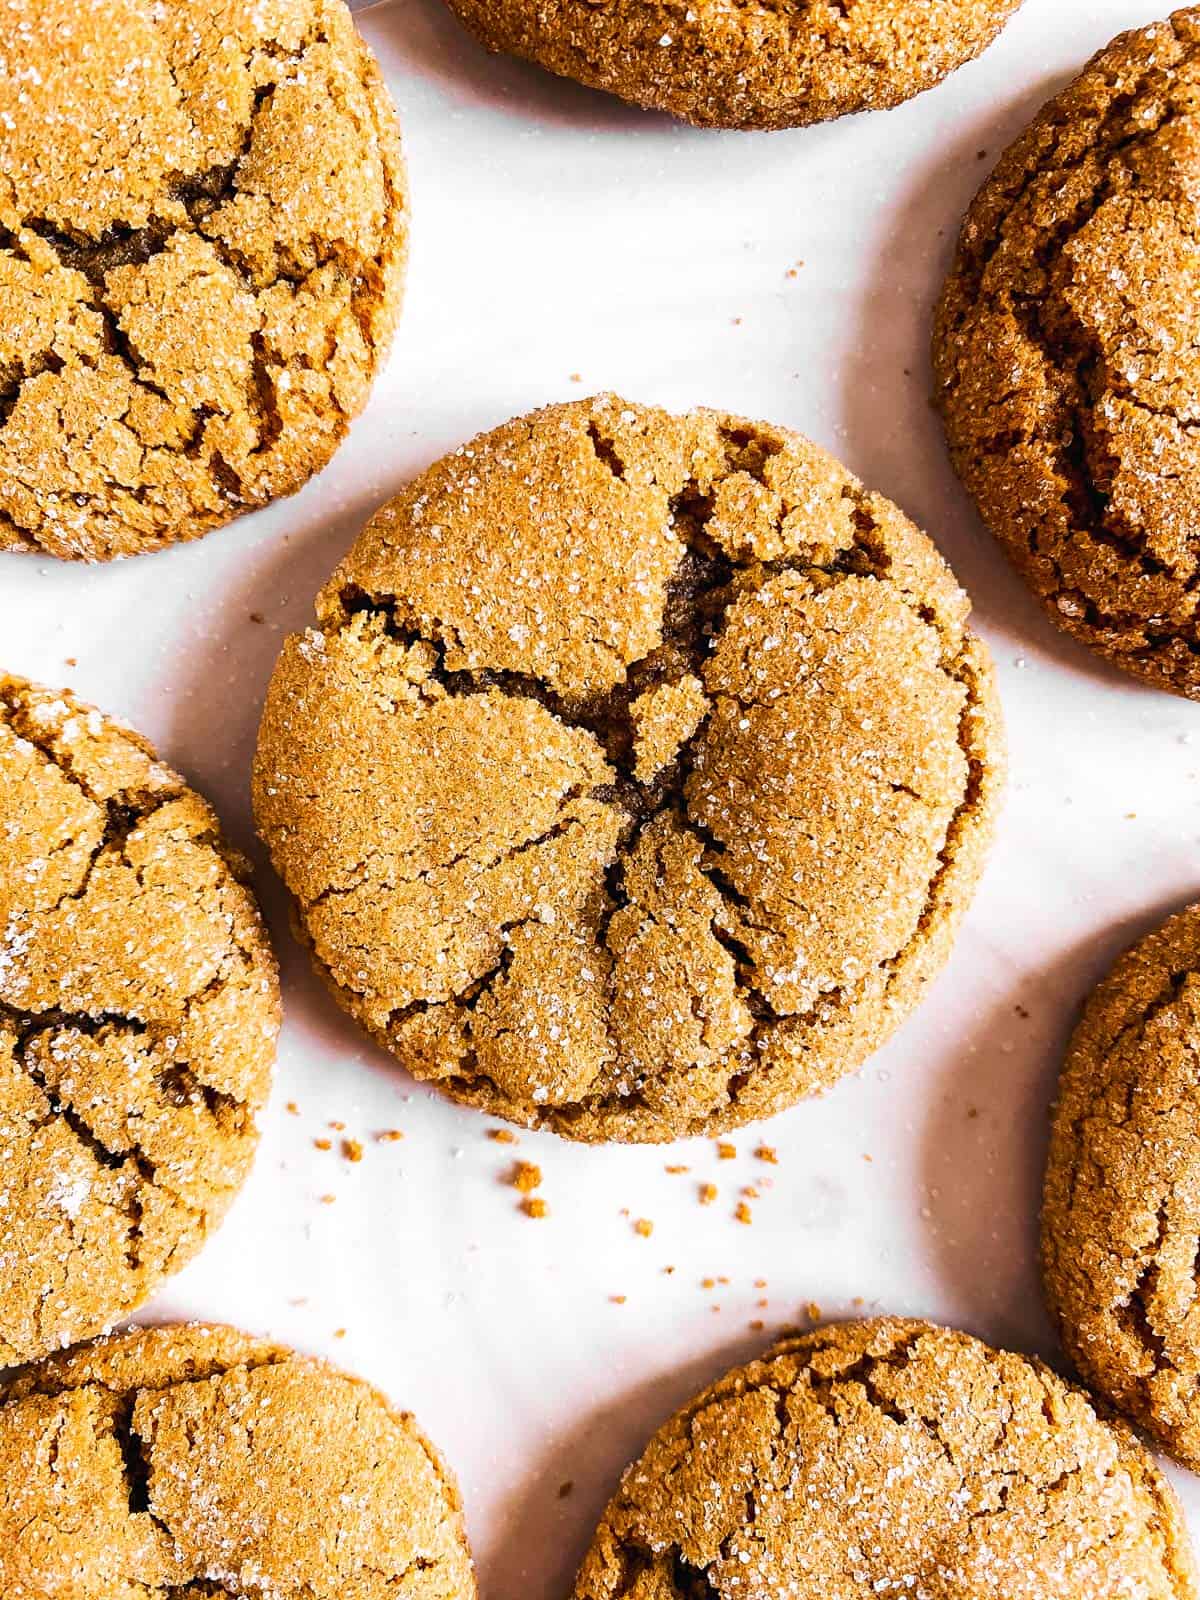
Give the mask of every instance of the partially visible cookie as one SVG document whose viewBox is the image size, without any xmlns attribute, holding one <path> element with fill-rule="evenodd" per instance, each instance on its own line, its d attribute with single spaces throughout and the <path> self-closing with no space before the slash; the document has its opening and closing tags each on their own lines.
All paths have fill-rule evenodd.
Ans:
<svg viewBox="0 0 1200 1600">
<path fill-rule="evenodd" d="M 268 1092 L 279 1021 L 277 972 L 242 858 L 225 843 L 210 807 L 137 735 L 74 699 L 0 674 L 0 1364 L 29 1359 L 104 1330 L 142 1304 L 163 1278 L 183 1266 L 219 1222 L 248 1172 L 258 1139 L 256 1119 Z"/>
<path fill-rule="evenodd" d="M 395 1411 L 376 1390 L 332 1368 L 226 1328 L 183 1326 L 128 1334 L 43 1361 L 0 1389 L 0 1589 L 7 1600 L 136 1600 L 303 1596 L 305 1600 L 473 1600 L 475 1586 L 459 1494 L 451 1474 L 410 1415 Z"/>
<path fill-rule="evenodd" d="M 406 248 L 405 180 L 395 116 L 377 67 L 340 0 L 88 0 L 6 0 L 0 32 L 0 548 L 101 561 L 196 537 L 253 507 L 295 491 L 329 460 L 365 397 L 390 343 L 399 308 Z"/>
<path fill-rule="evenodd" d="M 1170 919 L 1124 955 L 1087 1003 L 1065 1059 L 1054 1117 L 1042 1212 L 1042 1264 L 1046 1295 L 1067 1352 L 1088 1383 L 1189 1466 L 1200 1470 L 1200 1309 L 1196 1296 L 1196 1258 L 1200 1227 L 1200 905 Z"/>
<path fill-rule="evenodd" d="M 985 520 L 1056 625 L 1126 670 L 1162 688 L 1200 698 L 1200 231 L 1197 208 L 1200 191 L 1200 7 L 1116 39 L 1045 108 L 1001 160 L 968 212 L 937 314 L 934 344 L 936 392 L 956 468 Z"/>
<path fill-rule="evenodd" d="M 705 127 L 776 129 L 804 125 L 858 111 L 891 107 L 929 88 L 990 44 L 1021 0 L 858 0 L 852 5 L 813 0 L 787 5 L 729 4 L 727 0 L 447 0 L 451 8 L 490 49 L 512 53 L 576 81 Z"/>
<path fill-rule="evenodd" d="M 295 903 L 303 936 L 339 1001 L 415 1074 L 487 1112 L 584 1140 L 664 1140 L 726 1128 L 777 1112 L 850 1072 L 909 1014 L 945 961 L 985 860 L 1004 773 L 1003 737 L 987 652 L 967 627 L 968 602 L 927 537 L 824 452 L 791 431 L 703 410 L 679 417 L 607 396 L 520 417 L 443 459 L 376 515 L 317 601 L 316 627 L 287 641 L 268 690 L 253 778 L 257 823 Z"/>
<path fill-rule="evenodd" d="M 761 1360 L 727 1374 L 663 1427 L 621 1481 L 576 1581 L 573 1600 L 732 1600 L 783 1595 L 806 1600 L 894 1595 L 946 1600 L 1196 1600 L 1195 1568 L 1180 1509 L 1166 1480 L 1129 1429 L 1100 1419 L 1087 1398 L 1036 1361 L 989 1348 L 964 1334 L 913 1322 L 883 1320 L 832 1326 L 776 1344 Z"/>
</svg>

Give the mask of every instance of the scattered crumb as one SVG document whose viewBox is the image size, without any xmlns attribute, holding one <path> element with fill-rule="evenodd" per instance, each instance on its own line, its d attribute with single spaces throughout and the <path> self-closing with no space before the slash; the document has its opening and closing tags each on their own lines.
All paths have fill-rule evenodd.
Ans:
<svg viewBox="0 0 1200 1600">
<path fill-rule="evenodd" d="M 259 611 L 253 611 L 249 613 L 249 620 L 255 624 L 262 624 L 266 621 L 263 613 Z"/>
<path fill-rule="evenodd" d="M 806 1308 L 806 1314 L 810 1321 L 814 1323 L 819 1323 L 822 1319 L 822 1308 L 817 1302 L 809 1302 Z"/>
<path fill-rule="evenodd" d="M 610 1302 L 619 1305 L 624 1305 L 627 1300 L 627 1296 L 623 1294 L 610 1296 Z"/>
<path fill-rule="evenodd" d="M 347 1330 L 343 1327 L 335 1330 L 333 1335 L 334 1339 L 339 1340 L 344 1339 L 347 1334 Z"/>
<path fill-rule="evenodd" d="M 641 1237 L 648 1238 L 653 1234 L 654 1228 L 654 1224 L 651 1220 L 644 1218 L 640 1218 L 634 1224 L 634 1231 Z"/>
<path fill-rule="evenodd" d="M 570 381 L 577 384 L 582 383 L 582 375 L 577 372 L 570 373 Z"/>
<path fill-rule="evenodd" d="M 327 1124 L 330 1128 L 337 1132 L 341 1132 L 345 1130 L 345 1125 L 343 1121 L 333 1120 Z"/>
<path fill-rule="evenodd" d="M 673 1265 L 668 1265 L 663 1268 L 664 1275 L 673 1275 L 677 1268 Z"/>
<path fill-rule="evenodd" d="M 763 1298 L 756 1302 L 756 1309 L 767 1309 L 769 1305 L 768 1299 Z"/>
<path fill-rule="evenodd" d="M 313 1142 L 315 1148 L 321 1151 L 328 1151 L 332 1149 L 332 1142 L 328 1137 L 315 1138 Z"/>
<path fill-rule="evenodd" d="M 336 1196 L 330 1192 L 319 1197 L 319 1203 L 323 1205 L 330 1205 L 334 1204 L 336 1200 Z"/>
<path fill-rule="evenodd" d="M 764 1278 L 761 1278 L 754 1280 L 753 1287 L 757 1289 L 764 1289 L 768 1287 L 768 1281 Z"/>
<path fill-rule="evenodd" d="M 345 1159 L 352 1163 L 362 1162 L 363 1157 L 363 1145 L 358 1139 L 347 1138 L 342 1140 L 342 1153 Z"/>
<path fill-rule="evenodd" d="M 405 1136 L 402 1130 L 396 1129 L 387 1129 L 379 1132 L 376 1136 L 377 1141 L 383 1143 L 400 1142 Z"/>
<path fill-rule="evenodd" d="M 295 1101 L 287 1101 L 285 1110 L 292 1115 L 299 1115 L 299 1107 Z"/>
<path fill-rule="evenodd" d="M 722 1142 L 717 1142 L 716 1147 L 718 1158 L 722 1160 L 731 1160 L 736 1158 L 737 1154 L 736 1146 L 730 1143 Z"/>
<path fill-rule="evenodd" d="M 754 1152 L 756 1159 L 765 1163 L 773 1165 L 778 1164 L 778 1155 L 776 1150 L 772 1147 L 761 1145 Z"/>
<path fill-rule="evenodd" d="M 1022 1004 L 1017 1004 L 1014 1008 L 1016 1014 L 1023 1019 L 1028 1019 L 1032 1013 Z"/>
<path fill-rule="evenodd" d="M 973 1120 L 978 1118 L 980 1114 L 977 1107 L 972 1106 L 967 1108 L 967 1115 L 968 1119 Z"/>
<path fill-rule="evenodd" d="M 688 1165 L 667 1165 L 664 1170 L 669 1174 L 674 1175 L 687 1174 L 690 1170 Z"/>
<path fill-rule="evenodd" d="M 72 656 L 65 658 L 65 665 L 70 668 L 75 668 L 78 664 L 77 658 Z"/>
<path fill-rule="evenodd" d="M 715 1184 L 706 1183 L 700 1186 L 699 1193 L 700 1203 L 703 1205 L 711 1205 L 718 1199 L 718 1190 Z"/>
<path fill-rule="evenodd" d="M 740 1201 L 735 1209 L 734 1216 L 735 1220 L 744 1225 L 751 1225 L 753 1220 L 751 1209 L 745 1201 Z"/>
<path fill-rule="evenodd" d="M 763 1321 L 756 1318 L 749 1323 L 749 1327 L 751 1331 L 759 1332 L 763 1331 L 765 1325 Z"/>
<path fill-rule="evenodd" d="M 518 1143 L 517 1136 L 510 1130 L 506 1128 L 493 1128 L 488 1130 L 487 1137 L 494 1142 L 510 1145 Z"/>
<path fill-rule="evenodd" d="M 730 1285 L 730 1280 L 728 1276 L 718 1275 L 717 1282 L 722 1285 Z"/>
<path fill-rule="evenodd" d="M 565 1480 L 558 1488 L 558 1499 L 564 1499 L 570 1496 L 574 1488 L 574 1484 L 573 1480 Z"/>
<path fill-rule="evenodd" d="M 701 1280 L 701 1287 L 707 1290 L 715 1289 L 716 1283 L 716 1279 L 708 1277 Z"/>
<path fill-rule="evenodd" d="M 542 1185 L 543 1177 L 540 1167 L 532 1163 L 521 1161 L 515 1164 L 510 1179 L 511 1185 L 524 1194 L 531 1193 Z"/>
<path fill-rule="evenodd" d="M 549 1209 L 545 1200 L 534 1196 L 526 1196 L 521 1203 L 521 1208 L 528 1217 L 537 1220 L 541 1220 L 549 1216 Z"/>
<path fill-rule="evenodd" d="M 760 1198 L 760 1191 L 755 1187 L 751 1185 L 744 1187 L 741 1192 L 746 1199 L 752 1200 L 756 1200 Z"/>
</svg>

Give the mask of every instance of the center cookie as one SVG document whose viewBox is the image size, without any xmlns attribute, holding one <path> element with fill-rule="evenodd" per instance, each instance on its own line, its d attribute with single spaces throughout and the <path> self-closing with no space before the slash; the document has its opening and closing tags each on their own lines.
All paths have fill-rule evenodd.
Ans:
<svg viewBox="0 0 1200 1600">
<path fill-rule="evenodd" d="M 797 434 L 704 411 L 678 417 L 607 398 L 549 409 L 504 426 L 442 461 L 375 517 L 317 602 L 317 627 L 287 642 L 268 693 L 254 777 L 257 818 L 316 960 L 343 1004 L 413 1072 L 487 1111 L 582 1139 L 656 1140 L 730 1127 L 777 1111 L 854 1069 L 909 1011 L 943 961 L 983 863 L 1001 780 L 1001 737 L 986 652 L 964 627 L 969 604 L 929 541 L 892 506 Z"/>
</svg>

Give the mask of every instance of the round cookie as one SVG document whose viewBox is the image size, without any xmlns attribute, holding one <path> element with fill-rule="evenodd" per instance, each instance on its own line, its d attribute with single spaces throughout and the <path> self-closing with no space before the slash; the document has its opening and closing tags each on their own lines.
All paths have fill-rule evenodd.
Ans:
<svg viewBox="0 0 1200 1600">
<path fill-rule="evenodd" d="M 184 1326 L 121 1335 L 39 1363 L 0 1390 L 0 1588 L 8 1600 L 70 1595 L 71 1600 L 303 1596 L 309 1600 L 473 1600 L 475 1586 L 458 1490 L 445 1465 L 409 1415 L 396 1412 L 375 1389 L 328 1366 L 226 1328 Z"/>
<path fill-rule="evenodd" d="M 88 0 L 6 0 L 0 43 L 0 548 L 94 561 L 126 556 L 201 535 L 247 510 L 293 492 L 327 463 L 363 403 L 390 342 L 400 304 L 406 248 L 405 181 L 393 108 L 374 62 L 341 0 Z"/>
<path fill-rule="evenodd" d="M 1086 1397 L 1034 1360 L 990 1349 L 967 1335 L 919 1323 L 884 1320 L 832 1326 L 775 1344 L 762 1359 L 721 1379 L 660 1430 L 620 1483 L 575 1583 L 574 1600 L 727 1600 L 771 1594 L 805 1600 L 894 1595 L 950 1600 L 1196 1600 L 1195 1569 L 1179 1507 L 1165 1478 L 1128 1428 L 1101 1420 Z"/>
<path fill-rule="evenodd" d="M 215 815 L 140 737 L 62 692 L 58 694 L 0 674 L 0 1217 L 0 1365 L 26 1360 L 104 1330 L 142 1304 L 164 1277 L 185 1265 L 220 1221 L 250 1168 L 258 1137 L 256 1119 L 268 1092 L 280 1016 L 276 968 L 248 881 L 249 865 L 222 840 Z"/>
<path fill-rule="evenodd" d="M 1200 1311 L 1196 1304 L 1195 1261 L 1200 1214 L 1200 905 L 1172 918 L 1125 954 L 1089 1000 L 1067 1052 L 1053 1122 L 1042 1213 L 1042 1268 L 1047 1299 L 1068 1355 L 1090 1385 L 1147 1429 L 1164 1447 L 1194 1469 L 1200 1469 Z"/>
<path fill-rule="evenodd" d="M 956 468 L 985 520 L 1056 625 L 1123 668 L 1165 689 L 1200 698 L 1200 436 L 1195 421 L 1200 403 L 1200 238 L 1196 218 L 1200 148 L 1195 109 L 1200 89 L 1200 8 L 1117 38 L 1039 116 L 1003 157 L 968 213 L 936 317 L 934 348 L 936 392 Z"/>
<path fill-rule="evenodd" d="M 730 5 L 727 0 L 446 0 L 452 9 L 489 49 L 517 55 L 565 77 L 705 127 L 775 129 L 805 125 L 864 110 L 890 108 L 931 87 L 990 45 L 1021 0 L 858 0 L 850 6 L 831 0 L 801 0 L 794 5 Z"/>
<path fill-rule="evenodd" d="M 854 1069 L 910 1011 L 946 957 L 984 861 L 1001 782 L 1002 738 L 987 654 L 965 627 L 969 604 L 930 542 L 897 510 L 798 434 L 705 411 L 679 417 L 609 397 L 550 408 L 507 424 L 442 460 L 375 516 L 317 601 L 317 626 L 287 641 L 268 691 L 254 773 L 255 813 L 316 962 L 342 1004 L 416 1075 L 490 1113 L 585 1140 L 661 1140 L 723 1129 L 778 1111 Z"/>
</svg>

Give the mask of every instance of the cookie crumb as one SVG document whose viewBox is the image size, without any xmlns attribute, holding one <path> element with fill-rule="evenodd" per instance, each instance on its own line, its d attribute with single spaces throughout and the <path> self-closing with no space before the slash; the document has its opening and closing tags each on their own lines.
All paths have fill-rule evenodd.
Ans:
<svg viewBox="0 0 1200 1600">
<path fill-rule="evenodd" d="M 610 1296 L 610 1302 L 619 1305 L 624 1305 L 627 1300 L 627 1296 L 623 1294 Z"/>
<path fill-rule="evenodd" d="M 558 1497 L 560 1500 L 569 1497 L 573 1491 L 574 1487 L 574 1480 L 567 1480 L 560 1484 L 558 1491 Z"/>
<path fill-rule="evenodd" d="M 405 1137 L 404 1132 L 398 1129 L 386 1129 L 379 1132 L 376 1136 L 377 1142 L 384 1143 L 389 1143 L 402 1141 Z"/>
<path fill-rule="evenodd" d="M 644 1238 L 650 1238 L 654 1231 L 654 1224 L 651 1220 L 644 1218 L 640 1218 L 634 1224 L 634 1231 L 640 1236 Z"/>
<path fill-rule="evenodd" d="M 364 1152 L 362 1143 L 358 1139 L 347 1138 L 342 1141 L 342 1153 L 345 1159 L 352 1163 L 362 1162 Z"/>
<path fill-rule="evenodd" d="M 756 1159 L 767 1164 L 775 1165 L 778 1164 L 778 1155 L 775 1148 L 765 1145 L 759 1145 L 754 1152 Z"/>
<path fill-rule="evenodd" d="M 541 1186 L 543 1179 L 542 1171 L 537 1164 L 521 1161 L 515 1164 L 510 1179 L 510 1184 L 524 1194 L 530 1194 Z"/>
<path fill-rule="evenodd" d="M 686 1174 L 690 1172 L 690 1166 L 679 1164 L 665 1166 L 665 1171 L 671 1175 L 675 1175 Z"/>
<path fill-rule="evenodd" d="M 336 1196 L 332 1193 L 327 1193 L 319 1196 L 319 1203 L 326 1206 L 333 1205 L 336 1201 Z"/>
<path fill-rule="evenodd" d="M 332 1141 L 326 1137 L 318 1137 L 313 1140 L 314 1147 L 320 1151 L 328 1151 L 332 1149 Z"/>
<path fill-rule="evenodd" d="M 521 1208 L 526 1215 L 535 1220 L 541 1220 L 549 1216 L 549 1209 L 546 1201 L 540 1197 L 528 1196 L 521 1201 Z"/>
<path fill-rule="evenodd" d="M 285 1108 L 288 1114 L 295 1116 L 299 1116 L 299 1107 L 295 1101 L 287 1101 Z"/>
<path fill-rule="evenodd" d="M 735 1145 L 725 1142 L 718 1142 L 716 1145 L 716 1151 L 719 1159 L 724 1161 L 736 1159 L 737 1154 L 737 1150 Z"/>
<path fill-rule="evenodd" d="M 494 1142 L 513 1146 L 519 1142 L 516 1135 L 510 1130 L 506 1128 L 492 1128 L 487 1131 L 487 1137 Z"/>
<path fill-rule="evenodd" d="M 705 1183 L 700 1186 L 699 1193 L 700 1204 L 705 1206 L 712 1205 L 718 1199 L 718 1190 L 716 1185 L 711 1183 Z"/>
<path fill-rule="evenodd" d="M 737 1222 L 748 1226 L 752 1224 L 753 1218 L 750 1206 L 744 1201 L 739 1201 L 734 1213 L 734 1217 Z"/>
<path fill-rule="evenodd" d="M 263 613 L 259 611 L 253 611 L 249 613 L 249 620 L 254 624 L 262 624 L 266 621 Z"/>
</svg>

